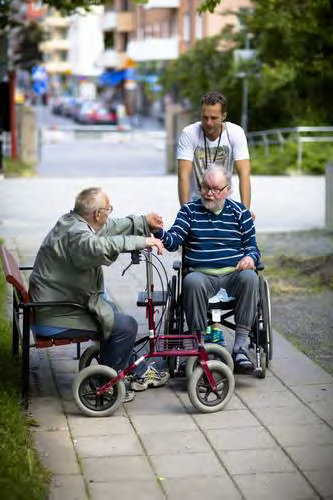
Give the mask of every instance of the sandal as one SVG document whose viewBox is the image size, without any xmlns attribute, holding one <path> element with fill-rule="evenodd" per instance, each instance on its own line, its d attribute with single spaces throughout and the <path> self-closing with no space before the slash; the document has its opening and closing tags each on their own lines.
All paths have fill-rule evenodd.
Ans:
<svg viewBox="0 0 333 500">
<path fill-rule="evenodd" d="M 237 352 L 233 352 L 233 355 L 232 355 L 234 363 L 234 372 L 240 374 L 244 374 L 252 372 L 255 368 L 246 351 L 242 348 L 240 348 Z"/>
</svg>

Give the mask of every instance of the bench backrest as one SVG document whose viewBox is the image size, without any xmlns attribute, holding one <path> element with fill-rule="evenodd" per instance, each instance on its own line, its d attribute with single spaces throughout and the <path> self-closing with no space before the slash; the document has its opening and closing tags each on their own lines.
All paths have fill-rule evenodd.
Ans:
<svg viewBox="0 0 333 500">
<path fill-rule="evenodd" d="M 20 297 L 23 302 L 29 302 L 30 300 L 29 294 L 27 288 L 23 275 L 14 257 L 5 246 L 1 245 L 0 248 L 0 254 L 3 268 L 6 279 L 7 282 L 13 285 Z"/>
</svg>

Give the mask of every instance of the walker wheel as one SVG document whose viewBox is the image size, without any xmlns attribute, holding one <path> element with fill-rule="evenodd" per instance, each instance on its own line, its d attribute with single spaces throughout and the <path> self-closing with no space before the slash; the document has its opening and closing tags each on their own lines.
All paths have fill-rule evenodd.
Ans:
<svg viewBox="0 0 333 500">
<path fill-rule="evenodd" d="M 204 347 L 210 360 L 216 360 L 220 361 L 229 367 L 233 374 L 234 368 L 234 363 L 232 357 L 227 349 L 217 344 L 211 343 L 206 343 Z M 189 379 L 195 368 L 200 364 L 197 357 L 193 356 L 188 359 L 186 366 L 186 375 Z"/>
<path fill-rule="evenodd" d="M 235 384 L 234 376 L 229 367 L 220 361 L 214 360 L 206 362 L 209 368 L 217 385 L 217 392 L 212 391 L 211 387 L 208 381 L 206 374 L 201 366 L 197 366 L 189 379 L 188 386 L 188 390 L 189 398 L 193 406 L 198 410 L 205 413 L 212 413 L 223 409 L 229 402 L 234 392 Z"/>
<path fill-rule="evenodd" d="M 121 379 L 107 391 L 100 395 L 96 395 L 96 390 L 103 386 L 113 378 L 117 377 L 117 372 L 113 369 L 104 365 L 95 365 L 82 369 L 75 378 L 72 389 L 74 400 L 78 408 L 86 415 L 92 417 L 104 417 L 112 415 L 119 407 L 125 395 L 125 385 Z"/>
</svg>

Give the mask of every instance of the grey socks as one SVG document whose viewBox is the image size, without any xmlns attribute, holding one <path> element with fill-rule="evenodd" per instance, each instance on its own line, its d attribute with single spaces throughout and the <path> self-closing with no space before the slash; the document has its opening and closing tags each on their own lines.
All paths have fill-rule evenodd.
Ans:
<svg viewBox="0 0 333 500">
<path fill-rule="evenodd" d="M 237 352 L 242 348 L 246 350 L 248 350 L 247 349 L 249 330 L 245 328 L 236 326 L 235 336 L 235 340 L 233 350 L 233 352 Z"/>
</svg>

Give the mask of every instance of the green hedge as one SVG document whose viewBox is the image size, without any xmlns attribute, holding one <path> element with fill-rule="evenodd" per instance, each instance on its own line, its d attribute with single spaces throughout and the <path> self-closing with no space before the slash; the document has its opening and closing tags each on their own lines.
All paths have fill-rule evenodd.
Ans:
<svg viewBox="0 0 333 500">
<path fill-rule="evenodd" d="M 288 174 L 301 173 L 305 175 L 324 175 L 327 162 L 333 160 L 333 144 L 321 143 L 303 143 L 302 168 L 300 171 L 297 164 L 298 147 L 296 143 L 286 143 L 281 151 L 278 145 L 269 147 L 269 153 L 266 155 L 262 146 L 254 148 L 250 147 L 251 165 L 251 170 L 253 175 L 284 175 Z"/>
</svg>

